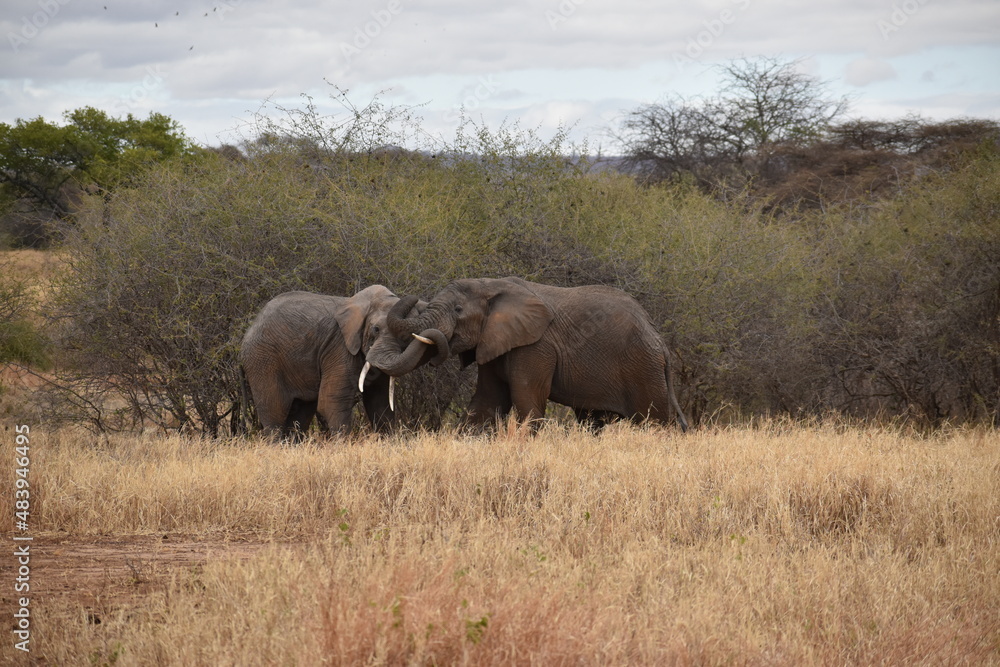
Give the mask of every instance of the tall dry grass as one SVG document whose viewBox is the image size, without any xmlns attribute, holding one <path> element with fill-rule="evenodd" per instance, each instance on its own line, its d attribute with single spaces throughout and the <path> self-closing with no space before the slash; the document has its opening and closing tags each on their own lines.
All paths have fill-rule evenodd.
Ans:
<svg viewBox="0 0 1000 667">
<path fill-rule="evenodd" d="M 0 266 L 13 277 L 27 282 L 35 291 L 35 297 L 40 304 L 45 304 L 50 297 L 53 283 L 65 266 L 65 257 L 63 253 L 52 251 L 46 251 L 31 249 L 21 249 L 19 250 L 0 250 Z"/>
<path fill-rule="evenodd" d="M 534 438 L 513 427 L 497 438 L 423 434 L 287 448 L 256 442 L 224 443 L 178 438 L 109 439 L 96 443 L 67 431 L 33 436 L 34 525 L 75 535 L 169 532 L 257 534 L 274 542 L 249 560 L 225 559 L 175 573 L 166 591 L 90 625 L 83 610 L 40 605 L 36 622 L 39 653 L 54 662 L 209 665 L 332 664 L 1000 664 L 1000 433 L 975 429 L 921 437 L 901 430 L 771 424 L 755 429 L 717 429 L 684 435 L 670 430 L 611 427 L 599 436 L 549 426 Z M 9 530 L 10 501 L 5 495 L 0 515 Z"/>
</svg>

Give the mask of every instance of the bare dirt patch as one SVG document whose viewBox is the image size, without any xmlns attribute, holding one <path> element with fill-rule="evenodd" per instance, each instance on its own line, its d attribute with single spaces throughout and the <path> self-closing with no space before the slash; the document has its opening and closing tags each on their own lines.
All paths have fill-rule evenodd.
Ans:
<svg viewBox="0 0 1000 667">
<path fill-rule="evenodd" d="M 20 365 L 6 364 L 0 367 L 0 386 L 20 391 L 35 391 L 46 385 L 51 380 L 51 374 L 27 368 Z"/>
<path fill-rule="evenodd" d="M 101 623 L 101 613 L 142 604 L 143 599 L 154 593 L 164 590 L 172 574 L 182 569 L 200 567 L 213 560 L 251 557 L 267 544 L 256 536 L 163 534 L 153 535 L 74 536 L 58 533 L 48 533 L 19 544 L 31 544 L 31 600 L 52 609 L 86 609 L 92 623 Z M 13 581 L 14 573 L 4 571 L 0 576 L 5 581 Z M 0 571 L 11 569 L 11 559 L 4 559 Z"/>
</svg>

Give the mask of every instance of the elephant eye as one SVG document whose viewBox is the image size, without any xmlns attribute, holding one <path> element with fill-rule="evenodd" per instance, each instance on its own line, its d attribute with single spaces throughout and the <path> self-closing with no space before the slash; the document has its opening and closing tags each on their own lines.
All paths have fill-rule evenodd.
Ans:
<svg viewBox="0 0 1000 667">
<path fill-rule="evenodd" d="M 461 313 L 462 311 L 463 310 L 461 305 L 456 305 L 454 309 L 456 313 Z"/>
<path fill-rule="evenodd" d="M 379 325 L 375 325 L 372 327 L 372 331 L 373 335 L 378 335 L 380 331 Z"/>
</svg>

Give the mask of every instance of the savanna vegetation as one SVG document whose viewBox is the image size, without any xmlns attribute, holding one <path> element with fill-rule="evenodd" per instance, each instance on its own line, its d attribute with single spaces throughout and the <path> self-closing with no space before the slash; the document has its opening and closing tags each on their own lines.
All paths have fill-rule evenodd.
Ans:
<svg viewBox="0 0 1000 667">
<path fill-rule="evenodd" d="M 106 538 L 127 551 L 129 538 L 211 540 L 224 555 L 160 567 L 155 557 L 127 556 L 128 573 L 82 583 L 89 597 L 61 599 L 42 575 L 34 628 L 43 659 L 54 663 L 131 664 L 992 664 L 1000 662 L 1000 458 L 1000 145 L 995 121 L 844 120 L 842 103 L 774 61 L 734 63 L 729 87 L 710 101 L 671 100 L 626 114 L 618 131 L 628 160 L 594 157 L 559 133 L 547 139 L 514 123 L 495 129 L 464 122 L 451 140 L 426 140 L 414 111 L 373 102 L 325 117 L 310 103 L 260 119 L 240 146 L 198 148 L 167 117 L 112 119 L 95 109 L 69 113 L 62 128 L 39 119 L 0 128 L 6 213 L 0 226 L 8 248 L 0 272 L 0 410 L 6 423 L 32 424 L 31 527 L 54 564 L 75 545 Z M 622 287 L 648 309 L 674 356 L 675 385 L 695 431 L 614 426 L 597 435 L 554 421 L 533 437 L 513 421 L 487 437 L 453 431 L 476 377 L 453 361 L 403 378 L 399 409 L 410 429 L 382 439 L 364 433 L 288 448 L 241 434 L 234 353 L 250 319 L 270 297 L 293 288 L 348 295 L 374 282 L 427 297 L 453 278 L 509 275 L 563 286 L 600 283 Z M 769 126 L 766 106 L 740 106 L 741 94 L 771 79 L 803 110 Z M 11 533 L 14 499 L 1 494 L 0 528 Z M 1 477 L 13 489 L 13 453 L 7 447 Z M 111 548 L 94 559 L 121 561 Z"/>
<path fill-rule="evenodd" d="M 88 197 L 61 233 L 65 267 L 51 297 L 49 334 L 61 363 L 51 415 L 88 423 L 98 431 L 135 430 L 147 424 L 225 434 L 234 411 L 234 349 L 251 316 L 269 297 L 292 288 L 348 295 L 371 283 L 383 283 L 400 294 L 430 295 L 452 278 L 513 275 L 559 285 L 602 283 L 623 287 L 647 308 L 674 353 L 681 401 L 694 423 L 781 414 L 913 419 L 932 427 L 948 422 L 994 424 L 1000 414 L 1000 160 L 995 133 L 980 132 L 978 144 L 965 137 L 945 158 L 939 145 L 933 159 L 887 192 L 822 199 L 822 206 L 781 204 L 756 186 L 708 191 L 683 177 L 651 185 L 582 157 L 570 158 L 562 134 L 545 141 L 515 125 L 493 130 L 464 124 L 451 144 L 438 151 L 411 151 L 392 146 L 416 122 L 375 103 L 342 122 L 307 107 L 263 128 L 241 151 L 209 151 L 154 163 L 109 195 Z M 450 366 L 442 372 L 416 374 L 403 409 L 409 420 L 440 426 L 462 405 L 473 375 Z"/>
<path fill-rule="evenodd" d="M 455 664 L 732 665 L 874 664 L 983 665 L 1000 662 L 1000 438 L 994 430 L 947 430 L 928 436 L 898 428 L 854 428 L 835 423 L 770 422 L 751 427 L 712 427 L 690 432 L 613 425 L 597 436 L 574 427 L 547 426 L 534 436 L 514 423 L 492 438 L 428 433 L 281 448 L 265 442 L 117 435 L 99 439 L 67 431 L 40 431 L 33 437 L 32 520 L 48 532 L 33 543 L 33 656 L 50 664 L 188 665 Z M 13 457 L 5 447 L 2 466 L 5 489 L 12 481 Z M 9 529 L 13 501 L 4 493 L 0 514 Z M 14 656 L 11 641 L 4 641 L 0 655 Z M 67 570 L 76 580 L 63 590 Z M 181 547 L 195 552 L 180 560 Z"/>
</svg>

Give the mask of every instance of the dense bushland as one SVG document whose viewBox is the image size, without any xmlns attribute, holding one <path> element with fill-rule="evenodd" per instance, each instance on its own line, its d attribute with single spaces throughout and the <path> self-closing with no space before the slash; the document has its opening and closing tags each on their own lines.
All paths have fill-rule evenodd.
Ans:
<svg viewBox="0 0 1000 667">
<path fill-rule="evenodd" d="M 134 429 L 144 423 L 220 434 L 235 400 L 234 352 L 248 321 L 269 297 L 293 288 L 348 295 L 373 282 L 427 297 L 454 277 L 517 275 L 558 285 L 606 283 L 628 290 L 649 310 L 674 354 L 681 402 L 694 421 L 739 419 L 759 414 L 842 413 L 859 417 L 912 417 L 930 426 L 947 421 L 995 423 L 1000 414 L 1000 150 L 987 140 L 936 171 L 914 175 L 889 197 L 778 214 L 750 190 L 717 198 L 683 182 L 645 186 L 620 173 L 593 168 L 586 159 L 566 159 L 572 150 L 561 135 L 545 141 L 515 125 L 491 130 L 464 124 L 451 144 L 414 152 L 393 147 L 396 116 L 378 105 L 356 110 L 348 123 L 321 117 L 311 108 L 288 115 L 288 124 L 263 126 L 240 150 L 216 151 L 154 165 L 109 197 L 91 197 L 67 233 L 68 264 L 58 291 L 56 341 L 61 353 L 61 404 L 53 413 L 87 421 L 100 430 Z M 407 418 L 435 427 L 463 408 L 475 372 L 453 363 L 409 377 L 402 409 Z"/>
</svg>

